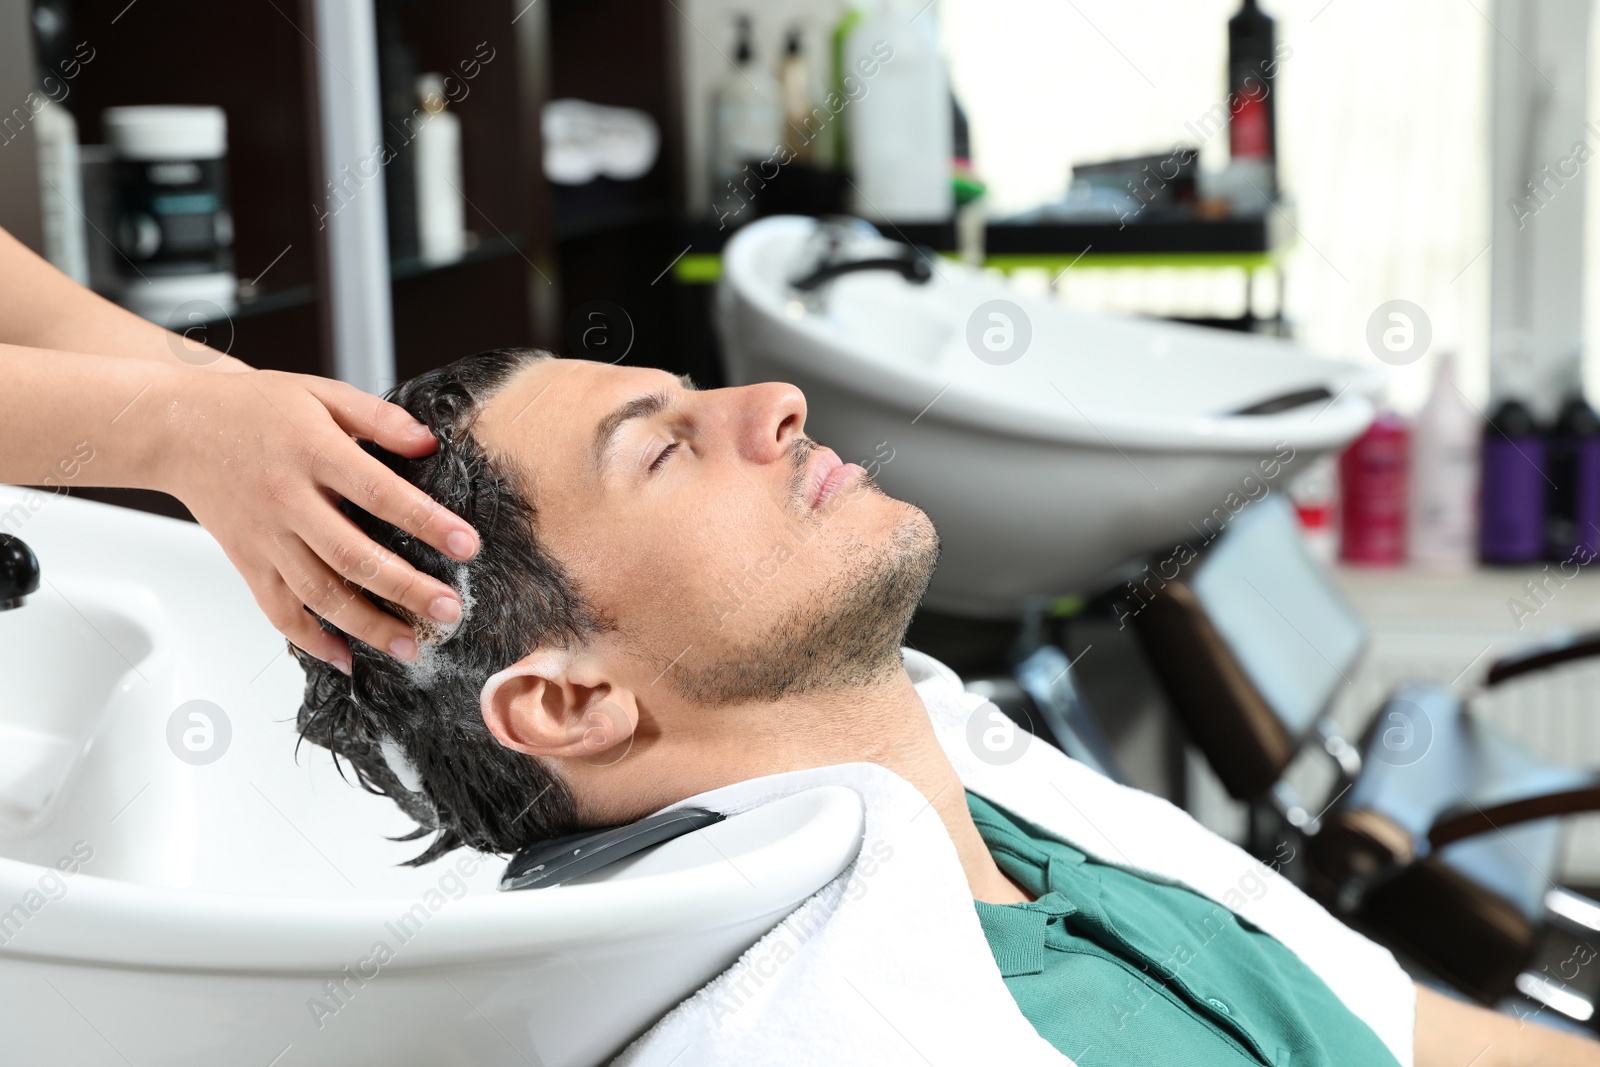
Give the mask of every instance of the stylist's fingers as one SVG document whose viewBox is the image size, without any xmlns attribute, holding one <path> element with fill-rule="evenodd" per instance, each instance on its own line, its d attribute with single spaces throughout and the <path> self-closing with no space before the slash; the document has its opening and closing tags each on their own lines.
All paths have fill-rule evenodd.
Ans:
<svg viewBox="0 0 1600 1067">
<path fill-rule="evenodd" d="M 375 606 L 371 601 L 355 592 L 303 543 L 284 545 L 287 557 L 283 570 L 285 579 L 301 602 L 314 613 L 351 637 L 405 662 L 415 658 L 418 648 L 414 633 L 407 624 Z"/>
<path fill-rule="evenodd" d="M 323 403 L 337 424 L 347 433 L 360 439 L 372 441 L 390 452 L 410 458 L 431 454 L 438 445 L 430 429 L 401 407 L 383 400 L 341 381 L 309 377 L 305 382 L 306 388 Z"/>
<path fill-rule="evenodd" d="M 461 602 L 455 590 L 445 582 L 420 572 L 403 559 L 372 541 L 350 520 L 329 506 L 326 518 L 317 517 L 301 535 L 309 547 L 338 574 L 382 598 L 405 608 L 419 616 L 443 623 L 453 623 L 461 617 Z"/>
<path fill-rule="evenodd" d="M 480 548 L 477 533 L 469 524 L 347 439 L 342 446 L 335 444 L 336 454 L 328 454 L 323 482 L 327 487 L 379 519 L 408 532 L 453 559 L 464 561 L 472 558 Z"/>
<path fill-rule="evenodd" d="M 348 642 L 342 637 L 323 628 L 314 616 L 307 612 L 299 597 L 295 595 L 275 571 L 269 589 L 257 591 L 257 601 L 273 626 L 298 648 L 348 674 L 351 668 L 351 660 Z"/>
</svg>

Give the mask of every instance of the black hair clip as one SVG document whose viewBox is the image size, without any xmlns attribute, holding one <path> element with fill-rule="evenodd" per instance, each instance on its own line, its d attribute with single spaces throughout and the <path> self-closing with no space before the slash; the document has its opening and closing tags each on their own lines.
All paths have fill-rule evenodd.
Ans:
<svg viewBox="0 0 1600 1067">
<path fill-rule="evenodd" d="M 600 869 L 647 849 L 721 821 L 725 815 L 701 808 L 682 808 L 656 814 L 623 826 L 582 832 L 536 843 L 518 852 L 509 863 L 500 883 L 500 890 L 534 889 L 555 886 Z"/>
</svg>

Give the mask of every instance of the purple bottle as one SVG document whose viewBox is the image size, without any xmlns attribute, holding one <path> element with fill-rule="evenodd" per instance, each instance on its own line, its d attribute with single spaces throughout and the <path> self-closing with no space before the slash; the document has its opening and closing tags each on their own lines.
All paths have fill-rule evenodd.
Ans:
<svg viewBox="0 0 1600 1067">
<path fill-rule="evenodd" d="M 1549 560 L 1564 562 L 1572 559 L 1583 564 L 1600 552 L 1600 418 L 1580 395 L 1569 399 L 1563 407 L 1549 441 L 1547 473 L 1554 486 L 1548 490 L 1545 555 Z"/>
<path fill-rule="evenodd" d="M 1540 559 L 1545 545 L 1546 483 L 1546 442 L 1527 407 L 1515 400 L 1502 403 L 1485 428 L 1482 450 L 1480 556 L 1485 563 L 1518 564 Z"/>
</svg>

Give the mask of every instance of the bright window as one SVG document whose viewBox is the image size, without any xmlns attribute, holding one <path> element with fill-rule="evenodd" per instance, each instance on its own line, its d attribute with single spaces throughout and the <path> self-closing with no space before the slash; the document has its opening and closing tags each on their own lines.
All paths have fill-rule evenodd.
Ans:
<svg viewBox="0 0 1600 1067">
<path fill-rule="evenodd" d="M 1411 299 L 1428 310 L 1435 331 L 1433 349 L 1457 351 L 1465 392 L 1481 403 L 1487 387 L 1489 244 L 1487 81 L 1489 0 L 1281 0 L 1264 5 L 1293 54 L 1280 65 L 1277 85 L 1280 180 L 1288 196 L 1287 316 L 1296 338 L 1327 354 L 1371 361 L 1364 342 L 1367 320 L 1377 305 L 1394 298 Z M 1064 192 L 1071 164 L 1166 150 L 1175 142 L 1198 143 L 1194 127 L 1224 93 L 1227 19 L 1239 8 L 1235 0 L 940 0 L 941 34 L 956 88 L 971 121 L 974 157 L 990 185 L 993 210 L 1007 212 L 1039 204 Z M 1390 400 L 1406 412 L 1421 405 L 1433 373 L 1432 356 L 1392 372 Z M 1202 145 L 1202 167 L 1221 167 L 1227 159 L 1225 131 Z"/>
</svg>

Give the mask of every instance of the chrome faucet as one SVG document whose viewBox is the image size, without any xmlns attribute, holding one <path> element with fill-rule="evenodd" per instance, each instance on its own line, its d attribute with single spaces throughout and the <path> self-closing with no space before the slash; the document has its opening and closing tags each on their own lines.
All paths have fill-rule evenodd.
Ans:
<svg viewBox="0 0 1600 1067">
<path fill-rule="evenodd" d="M 890 245 L 891 251 L 885 254 L 883 240 L 877 230 L 864 220 L 842 216 L 821 218 L 802 259 L 806 266 L 789 283 L 811 310 L 820 310 L 829 283 L 843 275 L 865 271 L 887 271 L 896 273 L 912 284 L 925 284 L 933 274 L 928 252 L 911 245 Z M 872 247 L 877 254 L 852 259 L 851 252 L 864 246 Z"/>
<path fill-rule="evenodd" d="M 25 543 L 13 535 L 0 533 L 0 611 L 9 610 L 22 606 L 27 596 L 37 591 L 40 585 L 40 568 L 37 558 Z"/>
<path fill-rule="evenodd" d="M 830 263 L 818 267 L 804 277 L 790 283 L 800 293 L 814 290 L 842 275 L 871 270 L 884 270 L 900 274 L 907 281 L 916 284 L 924 284 L 932 277 L 932 270 L 926 259 L 916 253 L 916 249 L 908 249 L 908 254 L 867 258 Z"/>
</svg>

